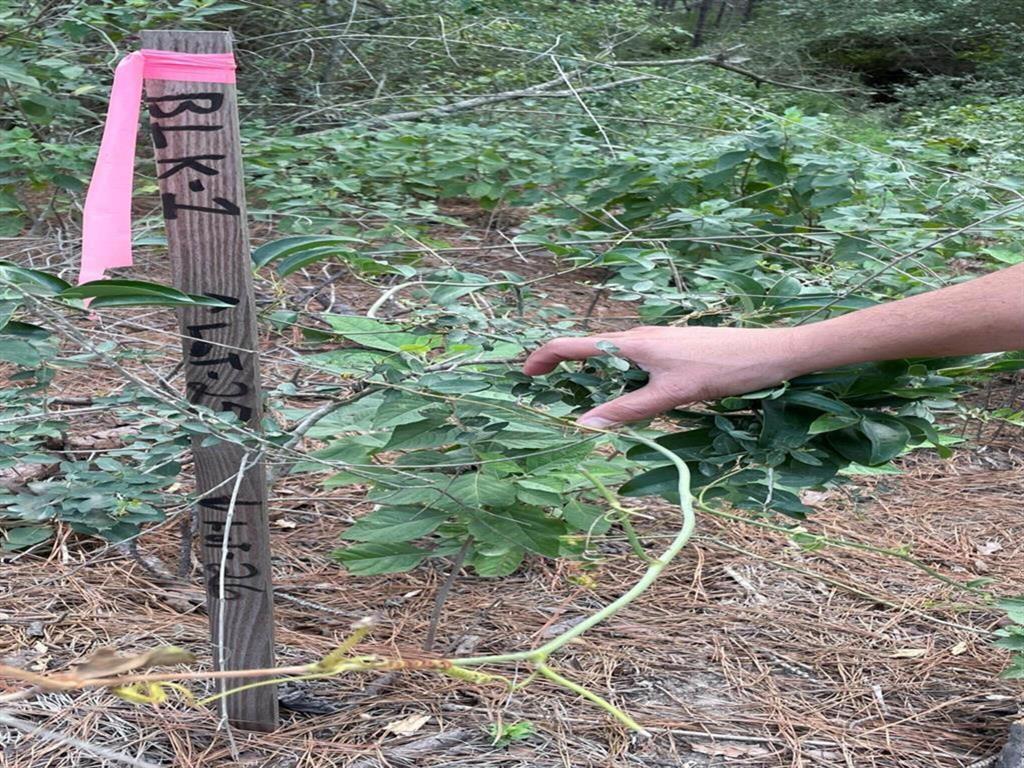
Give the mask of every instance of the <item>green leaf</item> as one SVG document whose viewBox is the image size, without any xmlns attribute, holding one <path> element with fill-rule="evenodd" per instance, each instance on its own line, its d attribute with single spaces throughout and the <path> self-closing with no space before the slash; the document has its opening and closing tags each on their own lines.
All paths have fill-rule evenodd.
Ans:
<svg viewBox="0 0 1024 768">
<path fill-rule="evenodd" d="M 1011 659 L 1010 665 L 1000 673 L 1000 677 L 1007 679 L 1024 679 L 1024 654 L 1015 654 Z"/>
<path fill-rule="evenodd" d="M 992 644 L 996 647 L 1016 651 L 1024 651 L 1024 635 L 1011 635 L 995 641 Z"/>
<path fill-rule="evenodd" d="M 363 376 L 369 374 L 379 365 L 386 362 L 401 362 L 397 355 L 362 349 L 339 349 L 302 357 L 304 361 L 311 366 L 335 373 L 346 375 Z"/>
<path fill-rule="evenodd" d="M 541 477 L 537 478 L 524 478 L 516 481 L 516 498 L 525 504 L 544 508 L 562 506 L 565 482 L 555 477 Z"/>
<path fill-rule="evenodd" d="M 799 448 L 806 441 L 809 427 L 816 417 L 816 411 L 793 405 L 788 400 L 765 400 L 762 406 L 762 427 L 758 437 L 758 446 L 762 448 L 777 449 Z"/>
<path fill-rule="evenodd" d="M 860 417 L 854 414 L 842 415 L 826 413 L 816 419 L 811 424 L 808 431 L 811 435 L 819 434 L 834 431 L 852 426 L 859 422 Z"/>
<path fill-rule="evenodd" d="M 521 564 L 525 553 L 521 547 L 510 547 L 502 551 L 500 550 L 494 553 L 477 552 L 471 559 L 470 564 L 479 576 L 489 578 L 504 577 L 513 573 Z"/>
<path fill-rule="evenodd" d="M 846 186 L 833 186 L 817 191 L 811 196 L 810 203 L 812 207 L 821 208 L 832 206 L 850 198 L 853 194 L 852 190 Z"/>
<path fill-rule="evenodd" d="M 512 482 L 500 479 L 483 471 L 478 471 L 473 473 L 459 476 L 450 486 L 449 493 L 464 504 L 474 508 L 486 506 L 497 507 L 510 505 L 515 502 L 516 494 L 515 486 Z"/>
<path fill-rule="evenodd" d="M 41 86 L 38 80 L 26 72 L 21 62 L 15 59 L 7 58 L 0 61 L 0 80 L 4 80 L 9 82 L 34 88 L 40 88 Z"/>
<path fill-rule="evenodd" d="M 22 339 L 0 336 L 0 361 L 8 362 L 23 368 L 36 368 L 41 364 L 42 358 L 37 349 L 30 343 Z"/>
<path fill-rule="evenodd" d="M 350 540 L 368 542 L 404 542 L 425 536 L 433 531 L 447 519 L 448 513 L 442 511 L 412 507 L 400 508 L 379 508 L 358 520 L 342 534 L 342 538 Z"/>
<path fill-rule="evenodd" d="M 20 302 L 15 300 L 0 300 L 0 332 L 2 332 L 12 317 L 14 313 L 20 306 Z"/>
<path fill-rule="evenodd" d="M 91 307 L 152 305 L 171 306 L 201 306 L 231 308 L 233 304 L 213 297 L 188 294 L 167 286 L 141 281 L 121 279 L 107 279 L 90 282 L 61 291 L 59 297 L 65 299 L 75 299 L 94 298 Z"/>
<path fill-rule="evenodd" d="M 735 150 L 729 151 L 723 154 L 716 159 L 715 167 L 715 171 L 720 171 L 726 169 L 733 168 L 741 164 L 749 158 L 750 154 L 749 150 Z"/>
<path fill-rule="evenodd" d="M 787 460 L 773 469 L 775 481 L 779 484 L 795 488 L 805 488 L 820 485 L 831 479 L 838 473 L 839 466 L 829 461 L 821 461 L 817 464 L 808 463 L 789 457 Z"/>
<path fill-rule="evenodd" d="M 26 525 L 6 529 L 3 533 L 4 537 L 0 544 L 0 551 L 7 551 L 7 552 L 24 550 L 47 541 L 52 537 L 53 529 L 47 525 L 32 526 Z"/>
<path fill-rule="evenodd" d="M 569 500 L 562 509 L 562 517 L 570 527 L 576 530 L 597 535 L 607 532 L 611 525 L 605 516 L 604 510 L 596 505 L 582 503 L 576 500 Z"/>
<path fill-rule="evenodd" d="M 818 392 L 790 389 L 780 398 L 788 402 L 842 416 L 849 415 L 856 415 L 856 411 L 848 405 Z"/>
<path fill-rule="evenodd" d="M 363 347 L 393 352 L 413 350 L 422 350 L 427 351 L 442 345 L 441 337 L 431 334 L 419 334 L 407 331 L 405 326 L 395 323 L 387 323 L 371 318 L 357 316 L 324 314 L 320 317 L 331 326 L 335 334 L 354 342 Z"/>
<path fill-rule="evenodd" d="M 997 606 L 1006 612 L 1010 619 L 1017 624 L 1024 625 L 1024 596 L 1018 596 L 1016 597 L 1002 598 L 997 601 Z"/>
<path fill-rule="evenodd" d="M 755 171 L 759 177 L 773 185 L 780 185 L 785 183 L 788 178 L 788 169 L 785 163 L 775 161 L 766 159 L 760 159 L 755 166 Z"/>
<path fill-rule="evenodd" d="M 659 495 L 666 498 L 675 498 L 678 494 L 678 471 L 674 465 L 667 465 L 641 473 L 619 487 L 619 495 L 627 496 Z M 694 467 L 687 462 L 693 472 Z"/>
<path fill-rule="evenodd" d="M 45 289 L 48 293 L 53 294 L 59 293 L 71 287 L 69 283 L 53 275 L 37 270 L 21 267 L 8 261 L 0 261 L 0 276 L 6 279 L 14 281 L 18 280 L 34 284 Z"/>
<path fill-rule="evenodd" d="M 276 267 L 276 271 L 280 277 L 285 277 L 309 265 L 326 259 L 343 260 L 353 257 L 357 254 L 350 249 L 342 249 L 332 246 L 304 249 L 292 254 L 281 260 Z"/>
<path fill-rule="evenodd" d="M 396 449 L 409 450 L 440 446 L 451 442 L 452 429 L 447 428 L 447 423 L 445 417 L 432 417 L 397 426 L 383 450 L 391 450 Z"/>
<path fill-rule="evenodd" d="M 711 430 L 707 428 L 702 428 L 676 433 L 658 438 L 655 442 L 686 460 L 697 460 L 711 445 Z M 636 461 L 664 461 L 664 455 L 644 445 L 636 445 L 627 452 L 627 458 Z"/>
<path fill-rule="evenodd" d="M 868 466 L 884 464 L 902 453 L 911 439 L 910 431 L 898 419 L 881 414 L 865 416 L 857 426 L 828 433 L 828 442 L 840 455 L 856 463 Z"/>
<path fill-rule="evenodd" d="M 284 238 L 261 245 L 252 251 L 252 259 L 256 268 L 264 266 L 277 259 L 291 255 L 301 251 L 320 249 L 334 248 L 347 244 L 366 244 L 360 238 L 345 236 L 331 235 L 329 236 L 294 236 Z"/>
<path fill-rule="evenodd" d="M 755 309 L 764 303 L 766 292 L 765 288 L 754 278 L 736 271 L 725 269 L 708 267 L 697 270 L 697 274 L 725 282 L 737 291 L 736 296 L 740 298 L 744 306 L 751 310 Z"/>
<path fill-rule="evenodd" d="M 419 387 L 443 394 L 466 394 L 481 391 L 489 388 L 493 385 L 485 379 L 464 373 L 430 373 L 423 376 L 418 380 Z"/>
<path fill-rule="evenodd" d="M 519 547 L 554 559 L 559 553 L 559 537 L 565 533 L 564 525 L 559 521 L 550 518 L 541 511 L 529 508 L 503 509 L 495 512 L 481 507 L 465 515 L 468 522 L 468 531 L 480 542 L 511 547 Z"/>
<path fill-rule="evenodd" d="M 382 543 L 375 542 L 351 546 L 331 553 L 332 558 L 343 564 L 347 570 L 355 575 L 366 576 L 408 571 L 420 564 L 431 552 L 406 543 Z"/>
</svg>

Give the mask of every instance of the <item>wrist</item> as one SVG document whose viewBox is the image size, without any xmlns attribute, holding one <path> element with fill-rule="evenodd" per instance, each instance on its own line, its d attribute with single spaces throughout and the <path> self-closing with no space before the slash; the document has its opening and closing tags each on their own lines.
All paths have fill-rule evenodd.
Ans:
<svg viewBox="0 0 1024 768">
<path fill-rule="evenodd" d="M 822 322 L 779 329 L 784 335 L 782 341 L 785 351 L 786 368 L 785 375 L 788 380 L 802 375 L 835 367 L 845 363 L 837 354 L 843 345 L 837 343 L 835 338 L 829 338 L 828 320 Z"/>
</svg>

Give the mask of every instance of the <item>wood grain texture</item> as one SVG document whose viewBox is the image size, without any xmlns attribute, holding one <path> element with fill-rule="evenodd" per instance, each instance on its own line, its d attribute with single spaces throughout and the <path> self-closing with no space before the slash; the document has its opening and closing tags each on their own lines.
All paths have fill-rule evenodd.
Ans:
<svg viewBox="0 0 1024 768">
<path fill-rule="evenodd" d="M 226 84 L 147 80 L 145 86 L 174 280 L 179 289 L 196 294 L 212 294 L 238 301 L 232 309 L 186 308 L 179 310 L 188 394 L 191 401 L 237 414 L 258 430 L 262 413 L 255 311 L 245 205 L 235 86 Z M 223 642 L 224 669 L 267 668 L 274 664 L 272 581 L 265 469 L 261 460 L 244 472 L 234 504 L 230 531 L 224 525 L 240 465 L 251 451 L 227 441 L 205 447 L 199 438 L 193 440 L 202 552 L 215 666 L 220 667 L 219 641 Z M 265 686 L 227 697 L 227 714 L 233 726 L 267 732 L 278 727 L 277 687 Z M 225 32 L 143 31 L 143 47 L 189 53 L 231 53 L 232 35 Z M 227 600 L 219 600 L 221 561 L 227 545 L 223 582 Z M 227 680 L 227 689 L 244 683 L 239 680 Z M 218 638 L 223 610 L 224 638 Z"/>
</svg>

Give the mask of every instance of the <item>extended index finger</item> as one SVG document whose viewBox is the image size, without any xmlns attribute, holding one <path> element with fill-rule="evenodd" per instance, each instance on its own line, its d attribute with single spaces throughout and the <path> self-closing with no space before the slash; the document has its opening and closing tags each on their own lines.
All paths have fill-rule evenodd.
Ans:
<svg viewBox="0 0 1024 768">
<path fill-rule="evenodd" d="M 589 357 L 601 355 L 605 353 L 597 347 L 597 343 L 604 340 L 610 341 L 616 334 L 612 333 L 599 336 L 579 337 L 563 337 L 552 340 L 536 350 L 529 355 L 523 366 L 523 373 L 532 376 L 541 375 L 552 371 L 559 363 L 569 360 L 582 360 Z"/>
</svg>

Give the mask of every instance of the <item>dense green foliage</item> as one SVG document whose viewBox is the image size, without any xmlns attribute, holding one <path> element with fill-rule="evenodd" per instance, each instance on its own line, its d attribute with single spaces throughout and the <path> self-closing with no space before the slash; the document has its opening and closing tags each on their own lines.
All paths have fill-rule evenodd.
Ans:
<svg viewBox="0 0 1024 768">
<path fill-rule="evenodd" d="M 516 570 L 527 556 L 594 558 L 601 534 L 630 522 L 605 494 L 619 484 L 622 495 L 675 497 L 675 469 L 658 453 L 571 428 L 571 416 L 644 380 L 614 353 L 534 381 L 517 373 L 516 360 L 547 337 L 585 332 L 588 319 L 548 295 L 549 275 L 518 267 L 544 258 L 554 273 L 589 269 L 594 288 L 622 303 L 622 314 L 644 323 L 758 326 L 813 321 L 1022 261 L 1020 114 L 1020 30 L 1008 6 L 999 3 L 764 0 L 747 19 L 733 9 L 707 22 L 702 53 L 746 43 L 744 67 L 780 81 L 826 90 L 839 86 L 879 92 L 849 96 L 780 88 L 721 69 L 635 64 L 693 56 L 694 12 L 652 4 L 474 0 L 338 3 L 104 2 L 44 4 L 32 20 L 13 7 L 0 7 L 0 78 L 10 96 L 0 108 L 0 235 L 75 234 L 75 220 L 94 154 L 111 63 L 138 29 L 155 26 L 232 27 L 239 34 L 248 197 L 252 217 L 278 234 L 255 250 L 266 332 L 307 340 L 292 351 L 320 385 L 280 384 L 270 395 L 266 437 L 259 443 L 229 416 L 188 406 L 151 382 L 135 381 L 117 396 L 92 401 L 139 428 L 130 443 L 83 460 L 63 460 L 50 476 L 0 493 L 8 549 L 26 549 L 47 539 L 50 519 L 119 542 L 183 504 L 171 492 L 189 435 L 215 435 L 262 447 L 279 468 L 313 475 L 328 488 L 363 485 L 376 509 L 351 525 L 334 557 L 355 574 L 377 574 L 411 569 L 430 557 L 462 556 L 477 574 L 496 577 Z M 1019 355 L 898 362 L 828 372 L 668 416 L 671 431 L 658 441 L 686 461 L 703 502 L 761 514 L 806 515 L 799 493 L 863 471 L 885 471 L 906 450 L 956 444 L 945 428 L 959 413 L 956 398 L 984 376 L 1020 367 Z M 49 272 L 0 265 L 0 361 L 18 369 L 0 394 L 0 469 L 53 463 L 52 446 L 70 427 L 47 406 L 64 369 L 130 362 L 112 342 L 85 344 L 68 320 L 89 295 L 95 308 L 132 304 L 176 305 L 205 300 L 147 284 L 119 280 L 77 291 Z M 502 245 L 519 256 L 495 269 L 445 257 L 468 249 L 455 235 L 486 236 L 453 211 L 454 203 L 518 221 Z M 370 316 L 294 305 L 290 285 L 360 280 L 382 295 Z M 294 395 L 340 401 L 306 433 L 319 447 L 299 456 L 290 449 L 290 427 L 312 414 Z M 442 112 L 428 110 L 545 83 L 563 71 L 569 90 Z M 155 191 L 151 169 L 142 161 L 139 193 Z M 155 234 L 141 243 L 160 246 L 159 222 L 136 222 Z M 1001 643 L 1020 651 L 1020 632 L 1010 627 Z"/>
</svg>

